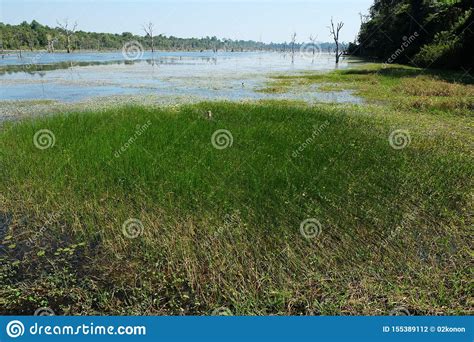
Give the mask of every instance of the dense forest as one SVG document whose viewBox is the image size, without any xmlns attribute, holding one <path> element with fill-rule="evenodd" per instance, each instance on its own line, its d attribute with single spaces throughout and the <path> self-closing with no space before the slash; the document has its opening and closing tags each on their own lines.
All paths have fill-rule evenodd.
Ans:
<svg viewBox="0 0 474 342">
<path fill-rule="evenodd" d="M 467 69 L 473 67 L 474 35 L 474 23 L 473 0 L 375 0 L 368 16 L 361 16 L 362 22 L 357 44 L 351 44 L 350 52 L 359 56 L 372 57 L 384 60 L 388 63 L 406 63 L 422 67 L 457 68 L 463 68 Z"/>
<path fill-rule="evenodd" d="M 141 36 L 126 32 L 119 34 L 87 32 L 75 30 L 73 24 L 68 23 L 68 28 L 64 27 L 64 23 L 58 23 L 58 27 L 51 27 L 43 25 L 34 20 L 30 23 L 24 22 L 18 25 L 0 23 L 0 50 L 30 50 L 47 49 L 51 52 L 58 50 L 67 50 L 67 39 L 70 34 L 70 45 L 71 51 L 90 50 L 112 50 L 121 49 L 125 42 L 138 41 L 146 50 L 151 49 L 151 41 L 150 36 L 145 34 Z M 153 37 L 154 47 L 159 50 L 216 50 L 236 51 L 263 50 L 284 51 L 292 49 L 291 43 L 274 43 L 266 44 L 261 42 L 225 39 L 220 39 L 216 37 L 194 38 L 179 38 L 171 36 L 165 36 L 160 34 Z M 324 51 L 332 51 L 334 44 L 330 43 L 322 43 L 318 46 Z M 298 48 L 302 45 L 294 43 L 293 48 Z"/>
</svg>

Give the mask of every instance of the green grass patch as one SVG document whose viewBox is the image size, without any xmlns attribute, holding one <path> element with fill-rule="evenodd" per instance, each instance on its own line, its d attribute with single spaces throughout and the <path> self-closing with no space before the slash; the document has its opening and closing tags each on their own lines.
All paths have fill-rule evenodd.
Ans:
<svg viewBox="0 0 474 342">
<path fill-rule="evenodd" d="M 455 115 L 471 116 L 474 109 L 474 78 L 472 74 L 468 73 L 437 70 L 428 70 L 398 65 L 386 65 L 374 64 L 361 67 L 334 71 L 329 73 L 305 73 L 301 75 L 281 76 L 275 76 L 266 88 L 260 89 L 261 92 L 272 93 L 284 93 L 298 89 L 304 89 L 315 84 L 319 87 L 313 91 L 326 91 L 331 92 L 345 90 L 353 90 L 355 94 L 362 97 L 371 103 L 389 105 L 396 109 L 422 111 L 428 111 L 438 114 L 444 114 L 449 113 Z"/>
<path fill-rule="evenodd" d="M 2 234 L 0 309 L 2 313 L 32 314 L 37 307 L 48 306 L 58 314 L 208 314 L 224 306 L 236 314 L 386 314 L 400 305 L 417 314 L 469 314 L 470 245 L 469 219 L 472 179 L 470 117 L 435 116 L 430 112 L 393 111 L 392 107 L 339 105 L 308 106 L 281 102 L 238 103 L 220 102 L 178 106 L 174 108 L 121 107 L 99 112 L 75 113 L 4 124 L 0 136 L 0 219 Z M 390 147 L 389 136 L 396 128 L 409 132 L 411 143 L 400 151 Z M 321 222 L 320 235 L 308 239 L 300 233 L 300 223 L 311 218 Z M 33 142 L 36 133 L 47 128 L 54 136 L 54 146 L 39 150 Z M 227 130 L 232 137 L 232 145 L 220 150 L 212 145 L 212 135 L 218 130 Z M 139 236 L 130 239 L 123 232 L 123 223 L 134 218 L 142 223 Z M 206 119 L 207 111 L 213 112 L 213 120 Z"/>
</svg>

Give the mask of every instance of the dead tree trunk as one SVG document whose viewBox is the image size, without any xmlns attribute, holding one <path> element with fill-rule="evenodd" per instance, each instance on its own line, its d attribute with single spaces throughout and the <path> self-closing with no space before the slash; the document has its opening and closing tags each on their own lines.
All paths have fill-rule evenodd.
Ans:
<svg viewBox="0 0 474 342">
<path fill-rule="evenodd" d="M 64 19 L 62 24 L 58 20 L 57 23 L 62 31 L 66 39 L 66 47 L 67 53 L 71 53 L 72 49 L 71 44 L 72 37 L 77 27 L 77 22 L 74 23 L 72 27 L 69 27 L 69 24 L 68 19 Z"/>
<path fill-rule="evenodd" d="M 152 54 L 154 51 L 154 37 L 153 33 L 154 29 L 154 24 L 151 22 L 149 22 L 149 23 L 143 26 L 143 31 L 144 29 L 145 34 L 149 36 L 151 43 L 151 48 Z"/>
<path fill-rule="evenodd" d="M 297 37 L 297 35 L 295 31 L 292 35 L 291 40 L 291 50 L 292 60 L 292 64 L 294 63 L 295 51 L 296 35 Z"/>
<path fill-rule="evenodd" d="M 317 38 L 317 34 L 316 36 L 310 35 L 309 39 L 310 39 L 312 46 L 312 63 L 314 63 L 315 56 L 316 52 L 316 46 Z"/>
<path fill-rule="evenodd" d="M 343 53 L 343 51 L 339 51 L 339 35 L 340 31 L 344 25 L 344 23 L 342 22 L 337 23 L 336 26 L 334 25 L 333 18 L 331 18 L 331 25 L 329 28 L 330 32 L 330 36 L 332 36 L 334 40 L 336 45 L 335 56 L 336 60 L 336 64 L 338 64 L 340 58 Z"/>
<path fill-rule="evenodd" d="M 18 56 L 21 60 L 22 56 L 22 49 L 23 39 L 23 35 L 19 32 L 14 35 L 19 48 L 19 56 Z"/>
</svg>

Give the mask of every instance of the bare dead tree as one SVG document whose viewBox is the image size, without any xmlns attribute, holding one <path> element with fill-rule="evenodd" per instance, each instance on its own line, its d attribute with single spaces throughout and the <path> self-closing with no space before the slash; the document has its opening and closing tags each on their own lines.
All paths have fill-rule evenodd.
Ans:
<svg viewBox="0 0 474 342">
<path fill-rule="evenodd" d="M 297 35 L 296 32 L 294 32 L 291 37 L 291 49 L 292 59 L 292 63 L 294 63 L 295 50 L 296 38 Z"/>
<path fill-rule="evenodd" d="M 18 32 L 14 34 L 14 38 L 15 37 L 18 44 L 19 50 L 19 58 L 22 59 L 22 48 L 23 40 L 24 38 L 22 33 L 20 32 Z"/>
<path fill-rule="evenodd" d="M 68 20 L 69 19 L 64 19 L 62 23 L 58 21 L 57 22 L 57 23 L 64 35 L 66 39 L 66 45 L 67 53 L 71 53 L 71 41 L 77 27 L 77 22 L 76 22 L 71 26 Z"/>
<path fill-rule="evenodd" d="M 47 50 L 49 53 L 53 53 L 54 51 L 54 44 L 55 44 L 57 40 L 53 35 L 49 34 L 46 35 L 47 41 Z"/>
<path fill-rule="evenodd" d="M 312 62 L 314 62 L 314 60 L 316 52 L 316 47 L 317 37 L 319 36 L 315 35 L 317 36 L 310 35 L 309 39 L 312 45 L 312 53 L 313 55 Z"/>
<path fill-rule="evenodd" d="M 34 51 L 34 41 L 32 36 L 28 36 L 28 45 L 30 49 L 31 53 L 32 52 Z"/>
<path fill-rule="evenodd" d="M 333 18 L 331 18 L 331 26 L 329 26 L 330 34 L 334 40 L 336 45 L 335 58 L 336 56 L 336 64 L 338 64 L 340 58 L 343 53 L 343 51 L 339 52 L 339 44 L 340 46 L 339 39 L 339 35 L 340 31 L 344 25 L 344 23 L 342 22 L 338 22 L 335 27 L 334 25 Z"/>
<path fill-rule="evenodd" d="M 154 28 L 154 24 L 151 22 L 146 23 L 148 24 L 143 25 L 143 29 L 146 35 L 150 38 L 151 44 L 151 48 L 152 54 L 154 51 L 154 34 L 153 36 Z"/>
</svg>

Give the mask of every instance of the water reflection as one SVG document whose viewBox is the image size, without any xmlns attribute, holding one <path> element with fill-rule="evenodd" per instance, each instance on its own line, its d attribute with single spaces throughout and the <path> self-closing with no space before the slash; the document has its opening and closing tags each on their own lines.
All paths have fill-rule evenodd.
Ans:
<svg viewBox="0 0 474 342">
<path fill-rule="evenodd" d="M 106 61 L 83 61 L 85 62 L 78 61 L 58 62 L 50 64 L 30 64 L 30 63 L 0 66 L 0 75 L 15 73 L 21 72 L 31 74 L 31 75 L 48 71 L 66 69 L 77 67 L 81 67 L 99 65 L 133 65 L 136 63 L 141 63 L 145 62 L 149 65 L 154 66 L 159 64 L 170 65 L 182 64 L 189 65 L 199 65 L 195 58 L 193 58 L 188 61 L 183 62 L 183 57 L 178 58 L 156 58 L 137 60 L 128 60 Z M 199 59 L 207 64 L 217 65 L 218 58 L 203 57 Z"/>
<path fill-rule="evenodd" d="M 339 102 L 359 102 L 359 99 L 348 93 L 325 94 L 316 89 L 304 92 L 296 92 L 285 94 L 263 94 L 255 91 L 264 86 L 270 74 L 290 74 L 307 71 L 325 71 L 334 69 L 334 58 L 328 54 L 320 54 L 312 58 L 304 58 L 298 55 L 266 52 L 172 52 L 144 53 L 143 58 L 138 60 L 124 60 L 122 53 L 89 53 L 29 55 L 23 54 L 23 59 L 9 58 L 0 61 L 0 79 L 3 85 L 0 100 L 51 99 L 65 102 L 82 100 L 86 98 L 112 95 L 143 94 L 170 96 L 191 96 L 206 99 L 224 99 L 235 100 L 246 99 L 279 98 Z M 342 61 L 339 68 L 348 68 L 348 61 Z"/>
</svg>

